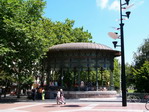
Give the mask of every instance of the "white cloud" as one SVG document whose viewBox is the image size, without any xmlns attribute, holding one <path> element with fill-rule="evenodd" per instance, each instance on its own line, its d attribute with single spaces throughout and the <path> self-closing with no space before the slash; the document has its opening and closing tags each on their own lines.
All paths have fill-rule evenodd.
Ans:
<svg viewBox="0 0 149 112">
<path fill-rule="evenodd" d="M 97 6 L 98 6 L 102 9 L 106 8 L 108 5 L 109 0 L 96 0 L 96 2 Z"/>
<path fill-rule="evenodd" d="M 101 8 L 102 9 L 107 9 L 111 11 L 114 11 L 112 10 L 116 11 L 120 11 L 120 0 L 96 0 L 96 3 L 97 7 Z M 127 8 L 127 9 L 131 10 L 136 8 L 145 3 L 145 0 L 132 0 L 129 5 L 130 6 L 126 6 Z M 122 3 L 125 3 L 125 0 L 122 0 Z"/>
<path fill-rule="evenodd" d="M 101 8 L 102 9 L 106 9 L 118 11 L 119 9 L 119 1 L 117 0 L 113 0 L 113 2 L 111 3 L 109 3 L 109 0 L 96 0 L 96 2 L 97 6 Z"/>
<path fill-rule="evenodd" d="M 111 10 L 119 11 L 120 7 L 119 1 L 115 0 L 109 7 L 110 11 Z"/>
</svg>

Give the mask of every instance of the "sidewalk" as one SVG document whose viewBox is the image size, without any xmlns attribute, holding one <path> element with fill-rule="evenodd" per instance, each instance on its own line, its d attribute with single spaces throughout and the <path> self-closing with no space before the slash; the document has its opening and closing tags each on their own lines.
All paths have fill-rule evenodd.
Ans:
<svg viewBox="0 0 149 112">
<path fill-rule="evenodd" d="M 57 105 L 55 99 L 45 99 L 44 101 L 40 100 L 36 100 L 34 101 L 30 99 L 26 99 L 28 98 L 25 96 L 23 96 L 20 98 L 19 99 L 14 96 L 12 97 L 8 96 L 10 97 L 4 98 L 3 97 L 0 101 L 1 101 L 0 106 L 0 112 L 149 112 L 145 108 L 145 103 L 127 103 L 127 105 L 128 106 L 124 107 L 122 105 L 121 97 L 111 98 L 89 98 L 71 99 L 66 99 L 66 104 L 64 105 Z"/>
</svg>

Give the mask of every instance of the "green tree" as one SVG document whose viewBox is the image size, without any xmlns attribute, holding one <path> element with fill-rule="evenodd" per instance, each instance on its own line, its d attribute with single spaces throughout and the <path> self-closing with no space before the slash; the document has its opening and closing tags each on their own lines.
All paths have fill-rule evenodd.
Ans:
<svg viewBox="0 0 149 112">
<path fill-rule="evenodd" d="M 21 86 L 27 82 L 29 81 L 23 82 L 24 78 L 29 78 L 30 81 L 30 75 L 36 74 L 38 72 L 42 72 L 41 61 L 43 57 L 46 53 L 48 50 L 50 46 L 63 43 L 76 42 L 90 42 L 92 37 L 90 33 L 87 32 L 89 31 L 84 31 L 83 27 L 79 28 L 73 28 L 74 22 L 74 21 L 67 19 L 66 19 L 64 23 L 62 22 L 52 22 L 50 19 L 42 17 L 44 7 L 45 7 L 46 3 L 42 0 L 1 0 L 0 3 L 0 58 L 0 71 L 4 71 L 0 73 L 4 75 L 4 73 L 13 77 L 17 83 L 18 87 L 18 98 L 19 96 Z"/>
<path fill-rule="evenodd" d="M 137 52 L 135 53 L 134 54 L 134 60 L 135 64 L 134 62 L 135 68 L 139 68 L 143 65 L 145 61 L 149 61 L 149 38 L 148 38 L 146 39 L 145 39 L 143 44 L 139 47 Z"/>
<path fill-rule="evenodd" d="M 133 69 L 133 73 L 134 75 L 136 88 L 138 92 L 147 92 L 148 94 L 149 90 L 149 85 L 148 87 L 149 83 L 149 61 L 145 61 L 145 62 L 142 67 L 141 67 L 138 69 Z"/>
<path fill-rule="evenodd" d="M 130 64 L 126 63 L 125 67 L 126 77 L 126 83 L 128 89 L 130 87 L 133 86 L 135 81 L 134 81 L 133 68 Z"/>
<path fill-rule="evenodd" d="M 117 59 L 114 59 L 114 66 L 113 75 L 114 85 L 116 89 L 120 89 L 120 65 Z"/>
<path fill-rule="evenodd" d="M 42 15 L 45 4 L 46 3 L 42 1 L 44 0 L 1 0 L 0 3 L 0 34 L 1 32 L 0 39 L 0 48 L 2 48 L 0 52 L 1 62 L 1 64 L 0 69 L 4 70 L 15 76 L 18 84 L 18 98 L 19 96 L 20 90 L 20 86 L 22 82 L 21 78 L 27 74 L 25 73 L 29 73 L 28 71 L 32 65 L 34 63 L 38 62 L 37 60 L 41 58 L 48 49 L 48 46 L 50 46 L 49 39 L 44 35 L 46 34 L 43 35 L 44 28 Z"/>
<path fill-rule="evenodd" d="M 133 79 L 135 83 L 134 84 L 136 88 L 137 91 L 142 92 L 148 92 L 147 88 L 145 84 L 149 85 L 148 84 L 147 82 L 149 82 L 148 74 L 149 74 L 148 70 L 147 66 L 148 68 L 149 54 L 149 38 L 148 38 L 146 39 L 145 39 L 143 44 L 139 47 L 137 52 L 135 53 L 134 54 L 134 61 L 132 74 L 135 76 L 132 76 Z"/>
<path fill-rule="evenodd" d="M 0 86 L 4 86 L 7 91 L 8 87 L 10 87 L 13 83 L 15 81 L 14 77 L 11 76 L 11 74 L 9 74 L 2 70 L 0 70 Z M 4 97 L 6 97 L 6 91 L 2 94 L 4 94 Z"/>
<path fill-rule="evenodd" d="M 73 28 L 74 26 L 74 22 L 76 21 L 67 19 L 66 18 L 65 22 L 60 22 L 58 21 L 54 23 L 51 30 L 53 33 L 53 41 L 51 41 L 55 44 L 54 45 L 65 43 L 76 42 L 91 42 L 92 37 L 90 33 L 88 31 L 84 31 L 83 28 L 84 27 L 77 28 Z"/>
</svg>

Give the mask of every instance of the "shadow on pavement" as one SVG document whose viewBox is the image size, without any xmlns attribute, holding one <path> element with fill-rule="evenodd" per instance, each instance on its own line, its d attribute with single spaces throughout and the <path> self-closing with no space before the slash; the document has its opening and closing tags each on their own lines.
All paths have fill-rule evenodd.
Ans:
<svg viewBox="0 0 149 112">
<path fill-rule="evenodd" d="M 60 106 L 63 107 L 82 107 L 79 105 L 62 105 L 64 106 Z"/>
</svg>

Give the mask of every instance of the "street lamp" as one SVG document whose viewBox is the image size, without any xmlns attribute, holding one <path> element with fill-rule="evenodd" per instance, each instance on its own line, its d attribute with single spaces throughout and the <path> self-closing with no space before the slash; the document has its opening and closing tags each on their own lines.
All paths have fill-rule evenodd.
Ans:
<svg viewBox="0 0 149 112">
<path fill-rule="evenodd" d="M 129 5 L 129 1 L 131 0 L 125 0 L 125 2 L 126 3 L 122 4 L 122 0 L 120 0 L 120 25 L 119 23 L 120 27 L 121 28 L 116 28 L 116 30 L 120 30 L 120 35 L 119 37 L 117 33 L 109 32 L 108 34 L 111 38 L 116 39 L 120 39 L 121 41 L 121 45 L 117 45 L 117 41 L 113 41 L 114 47 L 115 48 L 118 46 L 122 47 L 121 48 L 121 79 L 122 95 L 122 106 L 127 106 L 126 90 L 126 82 L 125 67 L 125 60 L 124 45 L 124 33 L 123 28 L 124 26 L 123 19 L 124 21 L 123 16 L 127 17 L 128 19 L 129 17 L 131 12 L 129 11 L 126 12 L 125 15 L 122 14 L 122 9 L 127 9 L 133 6 L 134 5 L 128 6 Z M 122 7 L 123 5 L 127 5 L 127 7 Z"/>
<path fill-rule="evenodd" d="M 114 48 L 115 48 L 121 45 L 117 45 L 117 41 L 113 41 L 112 44 L 113 42 Z"/>
<path fill-rule="evenodd" d="M 129 5 L 129 1 L 131 0 L 125 0 L 126 4 Z"/>
<path fill-rule="evenodd" d="M 126 4 L 127 5 L 129 5 L 129 0 L 125 0 L 126 3 L 124 4 L 122 4 L 122 0 L 120 0 L 120 28 L 121 42 L 121 78 L 122 84 L 121 82 L 122 92 L 122 106 L 127 106 L 127 102 L 126 91 L 126 82 L 125 67 L 125 60 L 124 45 L 124 36 L 123 27 L 124 25 L 122 16 L 127 16 L 127 18 L 129 18 L 130 12 L 126 12 L 126 15 L 122 15 L 122 6 Z"/>
</svg>

